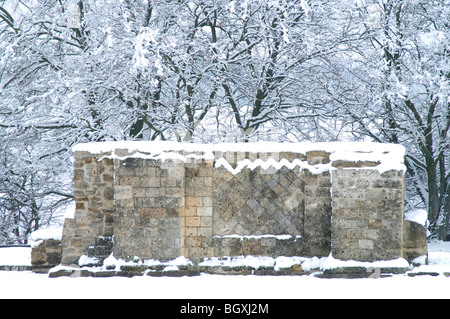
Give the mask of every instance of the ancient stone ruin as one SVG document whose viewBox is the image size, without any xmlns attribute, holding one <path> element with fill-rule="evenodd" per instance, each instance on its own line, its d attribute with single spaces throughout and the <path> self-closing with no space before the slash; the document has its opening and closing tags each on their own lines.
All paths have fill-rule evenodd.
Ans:
<svg viewBox="0 0 450 319">
<path fill-rule="evenodd" d="M 155 261 L 145 269 L 156 272 L 167 266 L 167 262 L 181 257 L 188 261 L 184 269 L 199 273 L 206 261 L 237 257 L 256 256 L 271 258 L 284 257 L 332 257 L 336 259 L 368 262 L 404 259 L 409 260 L 427 254 L 425 228 L 404 220 L 404 148 L 398 145 L 363 143 L 303 143 L 291 144 L 269 143 L 221 144 L 210 145 L 166 142 L 116 142 L 77 145 L 74 150 L 74 193 L 76 204 L 75 218 L 65 220 L 61 245 L 62 249 L 61 265 L 103 265 L 105 260 L 140 261 L 140 271 L 146 260 Z M 287 274 L 302 272 L 299 266 L 290 268 Z M 223 266 L 210 271 L 223 272 Z M 119 270 L 113 266 L 103 270 Z"/>
</svg>

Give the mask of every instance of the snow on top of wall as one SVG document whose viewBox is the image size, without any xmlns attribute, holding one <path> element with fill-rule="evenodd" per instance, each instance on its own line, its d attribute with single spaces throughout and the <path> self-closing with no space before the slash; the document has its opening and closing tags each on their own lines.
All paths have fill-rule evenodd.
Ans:
<svg viewBox="0 0 450 319">
<path fill-rule="evenodd" d="M 338 142 L 316 143 L 307 142 L 293 143 L 260 142 L 252 143 L 229 143 L 207 144 L 184 143 L 163 141 L 118 141 L 116 142 L 104 142 L 79 144 L 73 147 L 73 152 L 88 152 L 92 154 L 98 154 L 111 153 L 105 157 L 122 159 L 130 157 L 166 160 L 171 159 L 185 161 L 190 158 L 211 160 L 215 159 L 214 152 L 230 152 L 269 153 L 286 152 L 306 155 L 310 151 L 324 151 L 331 154 L 330 158 L 331 162 L 340 160 L 350 162 L 379 161 L 380 165 L 373 167 L 382 173 L 389 170 L 406 170 L 404 163 L 405 148 L 397 144 L 386 144 L 362 142 Z M 264 166 L 273 166 L 278 169 L 282 166 L 298 165 L 318 174 L 331 168 L 330 164 L 326 164 L 304 167 L 305 163 L 297 160 L 289 164 L 287 160 L 277 161 L 273 159 L 251 161 L 247 159 L 239 162 L 236 168 L 232 169 L 225 159 L 219 160 L 216 166 L 223 166 L 236 175 L 243 167 Z M 120 156 L 114 150 L 126 149 L 130 155 Z M 180 155 L 180 151 L 193 154 Z"/>
<path fill-rule="evenodd" d="M 415 209 L 417 210 L 413 210 L 405 212 L 405 220 L 411 221 L 421 225 L 427 228 L 429 224 L 428 219 L 428 214 L 426 210 L 422 209 Z"/>
<path fill-rule="evenodd" d="M 403 154 L 405 150 L 403 146 L 396 144 L 388 144 L 364 142 L 326 142 L 314 143 L 310 142 L 288 143 L 266 142 L 242 143 L 221 143 L 213 144 L 183 143 L 167 141 L 114 141 L 110 142 L 84 143 L 75 145 L 72 151 L 85 151 L 96 154 L 111 152 L 117 149 L 126 149 L 131 152 L 136 151 L 148 153 L 158 153 L 170 151 L 207 152 L 219 151 L 224 152 L 228 151 L 233 152 L 289 152 L 305 154 L 310 151 L 316 151 L 321 150 L 332 153 L 339 151 L 341 153 L 365 153 L 382 154 L 388 152 L 390 153 Z"/>
<path fill-rule="evenodd" d="M 31 245 L 33 248 L 38 246 L 45 240 L 61 240 L 63 228 L 61 227 L 47 227 L 49 228 L 45 228 L 39 229 L 31 233 L 29 237 Z"/>
<path fill-rule="evenodd" d="M 380 163 L 378 166 L 374 167 L 381 173 L 391 170 L 406 171 L 406 167 L 404 164 L 405 149 L 402 145 L 396 144 L 363 143 L 342 143 L 341 147 L 336 148 L 334 152 L 331 152 L 330 158 L 331 162 L 340 160 L 350 162 L 367 162 L 379 161 Z"/>
</svg>

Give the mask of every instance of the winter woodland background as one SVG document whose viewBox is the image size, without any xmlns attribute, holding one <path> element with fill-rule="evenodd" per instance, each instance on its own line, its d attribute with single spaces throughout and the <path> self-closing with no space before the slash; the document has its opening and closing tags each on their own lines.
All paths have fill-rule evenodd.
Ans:
<svg viewBox="0 0 450 319">
<path fill-rule="evenodd" d="M 427 209 L 431 235 L 444 240 L 448 230 L 450 209 L 450 0 L 165 0 L 0 0 L 0 244 L 25 243 L 30 232 L 58 221 L 57 214 L 73 201 L 71 147 L 80 142 L 120 140 L 176 140 L 185 142 L 256 141 L 370 141 L 400 143 L 407 148 L 407 210 Z"/>
</svg>

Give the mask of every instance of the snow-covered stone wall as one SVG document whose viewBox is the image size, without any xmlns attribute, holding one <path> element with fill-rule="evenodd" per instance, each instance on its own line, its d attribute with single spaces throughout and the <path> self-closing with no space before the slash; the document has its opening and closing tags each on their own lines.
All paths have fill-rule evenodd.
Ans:
<svg viewBox="0 0 450 319">
<path fill-rule="evenodd" d="M 331 252 L 336 259 L 364 261 L 387 260 L 403 257 L 404 148 L 398 145 L 362 143 L 299 143 L 291 144 L 269 143 L 221 144 L 210 145 L 166 142 L 112 142 L 77 145 L 74 149 L 74 191 L 76 206 L 75 219 L 66 219 L 62 239 L 62 263 L 68 265 L 77 263 L 82 255 L 103 259 L 112 252 L 114 257 L 127 259 L 137 256 L 143 259 L 167 260 L 183 256 L 195 261 L 208 257 L 235 256 L 328 256 Z M 103 243 L 109 237 L 111 245 Z"/>
</svg>

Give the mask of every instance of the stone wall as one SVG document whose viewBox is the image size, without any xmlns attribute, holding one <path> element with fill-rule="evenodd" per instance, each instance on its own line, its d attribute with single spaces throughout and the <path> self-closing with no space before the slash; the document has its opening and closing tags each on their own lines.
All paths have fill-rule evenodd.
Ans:
<svg viewBox="0 0 450 319">
<path fill-rule="evenodd" d="M 76 264 L 81 255 L 95 255 L 97 244 L 102 238 L 113 238 L 112 250 L 114 257 L 126 259 L 137 256 L 143 259 L 169 260 L 184 256 L 196 262 L 208 257 L 252 255 L 263 256 L 328 256 L 330 252 L 338 259 L 367 261 L 396 259 L 403 256 L 404 149 L 397 145 L 331 143 L 327 144 L 240 144 L 197 145 L 191 144 L 142 142 L 82 144 L 75 148 L 74 180 L 76 205 L 75 218 L 66 220 L 62 241 L 63 252 L 62 264 Z"/>
<path fill-rule="evenodd" d="M 47 240 L 43 240 L 40 244 L 32 248 L 31 261 L 31 268 L 33 272 L 40 273 L 47 273 L 49 269 L 53 268 L 61 263 L 62 253 L 61 240 L 48 239 Z"/>
<path fill-rule="evenodd" d="M 390 171 L 380 174 L 377 170 L 365 169 L 358 169 L 338 168 L 332 171 L 333 191 L 332 203 L 333 217 L 332 221 L 333 245 L 333 255 L 336 259 L 369 261 L 394 259 L 402 257 L 403 210 L 404 206 L 404 176 L 402 171 Z"/>
<path fill-rule="evenodd" d="M 124 257 L 131 256 L 139 256 L 145 258 L 166 259 L 182 255 L 182 220 L 184 204 L 184 178 L 185 172 L 184 165 L 172 160 L 164 162 L 134 158 L 128 158 L 115 161 L 115 184 L 114 241 L 114 252 L 116 256 Z"/>
</svg>

